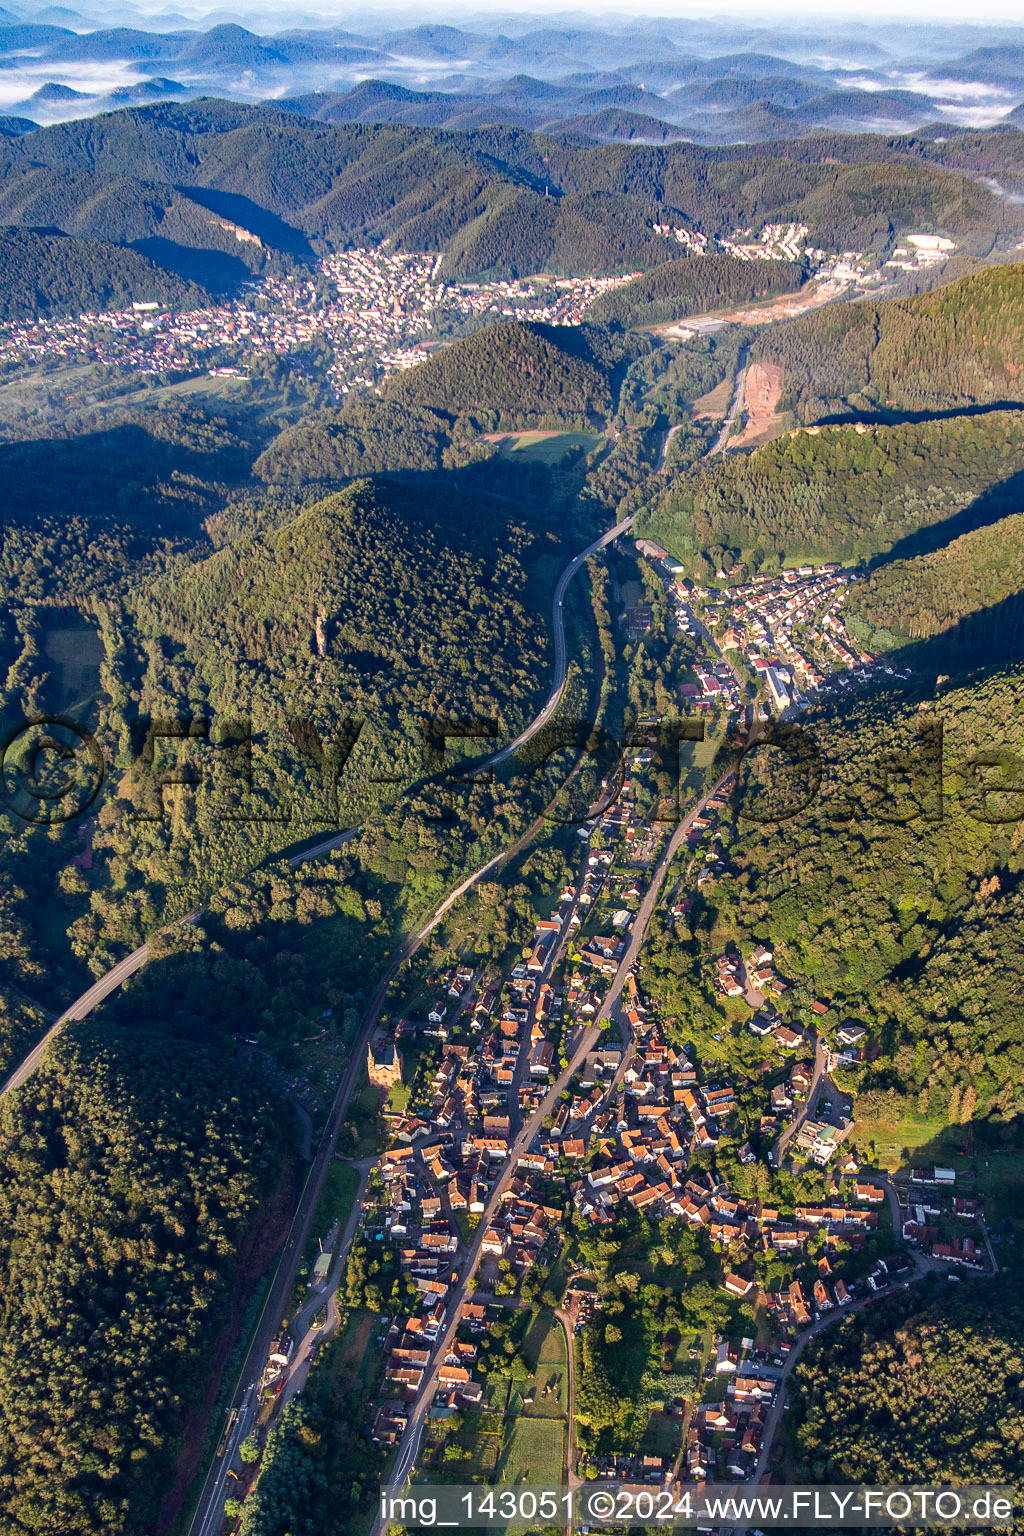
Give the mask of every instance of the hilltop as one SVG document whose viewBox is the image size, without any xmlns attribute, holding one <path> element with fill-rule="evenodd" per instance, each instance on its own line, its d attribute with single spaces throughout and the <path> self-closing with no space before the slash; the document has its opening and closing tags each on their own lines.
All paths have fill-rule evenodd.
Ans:
<svg viewBox="0 0 1024 1536">
<path fill-rule="evenodd" d="M 385 385 L 385 398 L 453 417 L 470 417 L 479 424 L 505 428 L 603 425 L 616 407 L 617 384 L 629 363 L 649 349 L 651 343 L 598 326 L 575 328 L 509 321 L 496 324 L 442 349 L 433 358 L 393 378 Z"/>
<path fill-rule="evenodd" d="M 783 368 L 783 405 L 796 410 L 802 420 L 811 421 L 837 413 L 947 410 L 972 404 L 1024 399 L 1020 362 L 1024 339 L 1024 265 L 993 267 L 912 299 L 830 306 L 796 320 L 759 339 L 753 355 Z"/>
<path fill-rule="evenodd" d="M 800 430 L 753 452 L 704 462 L 687 481 L 669 489 L 642 519 L 643 529 L 690 559 L 694 553 L 711 558 L 710 570 L 700 561 L 696 568 L 708 578 L 730 551 L 756 569 L 773 562 L 867 559 L 889 551 L 915 553 L 926 535 L 941 543 L 1017 509 L 1019 475 L 1024 469 L 1024 415 L 1008 411 L 953 419 L 871 427 L 833 426 Z"/>
<path fill-rule="evenodd" d="M 667 262 L 631 282 L 600 295 L 587 313 L 590 320 L 616 322 L 626 326 L 650 325 L 708 312 L 725 304 L 744 304 L 800 288 L 806 273 L 798 263 L 779 261 L 738 262 L 727 256 L 708 254 L 691 256 Z"/>
<path fill-rule="evenodd" d="M 166 270 L 136 251 L 97 241 L 71 238 L 58 232 L 0 227 L 0 320 L 22 320 L 44 315 L 53 316 L 87 313 L 128 307 L 134 301 L 154 301 L 183 308 L 197 307 L 210 301 L 205 289 Z"/>
<path fill-rule="evenodd" d="M 845 605 L 845 618 L 853 633 L 871 650 L 899 650 L 900 659 L 913 667 L 916 654 L 946 658 L 943 664 L 954 670 L 995 657 L 1019 659 L 1024 653 L 1024 514 L 1017 513 L 962 535 L 944 546 L 911 559 L 883 563 L 852 590 Z"/>
<path fill-rule="evenodd" d="M 482 498 L 416 490 L 384 480 L 363 480 L 298 512 L 275 531 L 243 537 L 193 566 L 162 576 L 133 601 L 141 631 L 161 639 L 195 679 L 195 688 L 221 708 L 249 707 L 277 721 L 283 683 L 294 708 L 350 713 L 361 705 L 393 716 L 419 702 L 471 715 L 505 714 L 533 695 L 543 678 L 546 643 L 542 622 L 527 595 L 526 569 L 534 539 L 510 519 L 507 507 Z M 159 696 L 162 674 L 155 666 L 144 686 Z"/>
</svg>

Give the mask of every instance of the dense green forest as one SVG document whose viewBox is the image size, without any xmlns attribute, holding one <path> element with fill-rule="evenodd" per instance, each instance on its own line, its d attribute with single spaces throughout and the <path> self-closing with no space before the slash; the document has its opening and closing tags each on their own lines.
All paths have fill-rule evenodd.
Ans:
<svg viewBox="0 0 1024 1536">
<path fill-rule="evenodd" d="M 220 287 L 270 263 L 305 259 L 317 245 L 375 244 L 390 237 L 401 249 L 445 251 L 444 273 L 451 278 L 555 272 L 644 270 L 664 264 L 674 247 L 652 228 L 656 222 L 680 223 L 715 235 L 787 219 L 807 223 L 814 242 L 829 249 L 883 249 L 900 230 L 937 227 L 985 249 L 1013 211 L 961 169 L 948 170 L 908 144 L 865 136 L 847 146 L 837 135 L 803 144 L 717 150 L 681 143 L 666 146 L 581 143 L 578 135 L 547 136 L 499 126 L 460 132 L 386 124 L 331 126 L 267 106 L 251 107 L 209 99 L 126 109 L 84 121 L 58 124 L 0 144 L 0 219 L 26 227 L 40 224 L 133 246 L 169 269 Z"/>
<path fill-rule="evenodd" d="M 340 409 L 311 414 L 280 433 L 254 463 L 254 473 L 267 483 L 299 486 L 313 482 L 331 482 L 398 470 L 430 471 L 443 467 L 445 449 L 450 446 L 451 423 L 447 417 L 433 411 L 393 401 L 350 399 Z"/>
<path fill-rule="evenodd" d="M 603 426 L 617 406 L 618 385 L 631 363 L 650 349 L 651 342 L 600 325 L 574 328 L 508 321 L 495 324 L 445 348 L 414 369 L 396 375 L 383 387 L 386 399 L 450 416 L 483 428 Z"/>
<path fill-rule="evenodd" d="M 1024 1308 L 1011 1286 L 974 1281 L 927 1302 L 912 1294 L 895 1297 L 823 1333 L 797 1364 L 791 1428 L 800 1468 L 797 1479 L 816 1484 L 1019 1486 L 1024 1428 L 1021 1355 L 1024 1348 Z"/>
<path fill-rule="evenodd" d="M 9 321 L 129 308 L 133 301 L 155 301 L 180 308 L 193 308 L 209 302 L 209 294 L 197 284 L 181 279 L 135 251 L 102 242 L 25 229 L 0 228 L 0 320 Z"/>
<path fill-rule="evenodd" d="M 54 1008 L 150 934 L 150 962 L 95 1022 L 70 1029 L 27 1088 L 0 1104 L 0 1262 L 6 1310 L 0 1335 L 0 1498 L 12 1536 L 147 1530 L 226 1305 L 240 1239 L 282 1159 L 282 1108 L 235 1057 L 231 1034 L 256 1032 L 279 1073 L 302 1072 L 301 1046 L 322 1031 L 343 1062 L 374 985 L 401 941 L 469 871 L 521 836 L 547 803 L 573 755 L 565 750 L 546 774 L 500 769 L 493 781 L 438 787 L 429 719 L 490 720 L 506 740 L 536 708 L 550 681 L 549 605 L 558 570 L 614 514 L 650 506 L 645 525 L 705 577 L 728 552 L 763 570 L 809 556 L 881 559 L 854 593 L 858 621 L 914 642 L 918 682 L 826 703 L 806 717 L 827 769 L 821 794 L 795 816 L 756 811 L 788 784 L 757 752 L 743 766 L 728 878 L 707 886 L 686 918 L 657 917 L 643 980 L 679 1038 L 700 1039 L 721 1021 L 699 983 L 699 956 L 739 936 L 772 940 L 797 1018 L 819 997 L 870 1026 L 880 1054 L 849 1076 L 868 1123 L 1008 1121 L 1024 1107 L 1024 1039 L 1019 1010 L 1021 878 L 1016 792 L 996 792 L 1006 752 L 1024 755 L 1021 674 L 1007 669 L 949 683 L 948 630 L 967 623 L 983 660 L 981 605 L 1017 599 L 1016 496 L 1024 451 L 1024 418 L 1010 409 L 933 421 L 803 431 L 745 458 L 698 464 L 708 429 L 687 415 L 694 399 L 734 373 L 747 332 L 659 350 L 612 327 L 497 326 L 457 343 L 368 397 L 296 422 L 182 406 L 111 408 L 0 445 L 3 578 L 0 642 L 10 709 L 66 704 L 73 668 L 53 650 L 54 633 L 102 654 L 74 700 L 105 748 L 109 775 L 89 828 L 6 825 L 0 844 L 0 1066 L 18 1055 Z M 604 1309 L 586 1333 L 578 1420 L 588 1450 L 610 1440 L 629 1401 L 638 1438 L 663 1382 L 655 1359 L 665 1330 L 723 1325 L 725 1302 L 699 1281 L 680 1298 L 676 1277 L 700 1262 L 687 1233 L 666 1242 L 645 1285 L 633 1272 L 657 1247 L 650 1228 L 638 1221 L 621 1231 L 577 1234 L 599 1271 Z M 602 708 L 608 721 L 673 709 L 692 648 L 676 639 L 660 574 L 617 549 L 566 594 L 571 670 L 565 712 Z M 267 193 L 282 162 L 273 116 L 197 102 L 33 135 L 87 178 L 111 174 L 112 159 L 233 187 L 222 216 Z M 274 1434 L 245 1528 L 256 1536 L 359 1501 L 366 1417 L 359 1396 L 314 1386 Z M 580 848 L 572 831 L 540 840 L 458 905 L 426 954 L 434 965 L 460 951 L 492 958 L 522 944 Z M 414 201 L 442 156 L 453 177 L 465 173 L 460 135 L 322 129 L 316 171 L 363 198 L 397 191 L 397 145 Z M 531 137 L 495 129 L 486 140 L 524 179 L 587 174 L 621 201 L 662 192 L 651 179 L 701 165 L 696 151 L 585 150 L 551 140 L 546 168 Z M 502 451 L 475 458 L 465 444 L 487 429 L 613 422 L 622 431 L 554 467 Z M 769 158 L 753 191 L 747 159 L 719 159 L 713 174 L 764 212 L 785 177 Z M 642 643 L 619 646 L 611 593 L 635 582 L 653 619 Z M 920 734 L 921 706 L 947 723 L 945 820 Z M 284 851 L 359 823 L 345 846 L 294 867 Z M 654 475 L 665 425 L 686 417 L 666 473 Z M 823 167 L 800 164 L 793 196 L 821 190 Z M 855 179 L 830 166 L 834 214 Z M 202 905 L 195 923 L 162 925 Z"/>
<path fill-rule="evenodd" d="M 507 503 L 478 493 L 364 480 L 196 563 L 175 565 L 132 594 L 109 638 L 126 622 L 132 641 L 112 648 L 104 676 L 112 702 L 108 727 L 112 758 L 129 766 L 100 817 L 93 844 L 113 889 L 98 891 L 71 929 L 74 948 L 94 966 L 109 964 L 110 943 L 123 943 L 243 872 L 285 845 L 378 815 L 382 806 L 399 805 L 386 832 L 376 823 L 355 848 L 370 875 L 358 881 L 379 919 L 383 894 L 391 923 L 405 898 L 419 907 L 483 833 L 498 839 L 526 815 L 541 787 L 480 786 L 471 792 L 473 816 L 457 829 L 443 826 L 445 793 L 424 799 L 415 789 L 431 758 L 423 735 L 431 720 L 482 722 L 499 740 L 515 734 L 551 675 L 543 608 L 559 565 L 560 540 L 517 518 Z M 333 892 L 294 913 L 301 926 L 317 910 L 334 913 Z M 231 927 L 259 900 L 251 891 L 232 902 Z M 276 875 L 269 910 L 284 917 L 284 890 Z M 353 955 L 335 967 L 341 976 L 356 968 Z M 475 750 L 456 742 L 449 754 Z"/>
<path fill-rule="evenodd" d="M 934 669 L 925 687 L 855 696 L 821 706 L 800 721 L 813 746 L 793 763 L 777 749 L 756 750 L 744 763 L 735 801 L 736 839 L 729 848 L 729 874 L 703 895 L 689 924 L 664 923 L 649 947 L 648 983 L 683 1031 L 719 1028 L 695 962 L 701 950 L 717 953 L 729 939 L 772 942 L 779 971 L 791 983 L 785 1005 L 804 1019 L 813 1000 L 828 1001 L 837 1017 L 863 1020 L 879 1045 L 878 1057 L 853 1073 L 858 1120 L 894 1131 L 905 1117 L 939 1124 L 975 1117 L 1006 1123 L 1024 1110 L 1024 1033 L 1016 997 L 1024 903 L 1013 766 L 1024 746 L 1021 672 L 1013 668 L 935 687 Z"/>
<path fill-rule="evenodd" d="M 954 670 L 989 660 L 996 653 L 1004 660 L 1024 658 L 1024 515 L 1017 513 L 963 535 L 943 547 L 912 559 L 883 562 L 864 581 L 854 586 L 843 608 L 844 621 L 864 645 L 875 650 L 899 649 L 908 666 L 915 665 L 916 641 L 930 642 L 920 650 Z"/>
<path fill-rule="evenodd" d="M 260 441 L 252 424 L 223 418 L 186 404 L 162 402 L 157 406 L 127 406 L 94 411 L 51 431 L 42 426 L 0 446 L 0 583 L 8 602 L 90 601 L 102 593 L 124 593 L 147 570 L 182 552 L 207 552 L 223 521 L 230 492 L 245 482 Z"/>
<path fill-rule="evenodd" d="M 28 1086 L 0 1104 L 4 1156 L 0 1179 L 0 1279 L 5 1303 L 0 1349 L 0 1498 L 5 1531 L 73 1536 L 127 1536 L 149 1526 L 163 1492 L 183 1411 L 205 1382 L 212 1337 L 226 1320 L 228 1287 L 239 1242 L 281 1155 L 268 1101 L 254 1079 L 216 1053 L 149 1032 L 140 1021 L 131 1032 L 85 1023 L 63 1033 Z"/>
<path fill-rule="evenodd" d="M 494 722 L 496 732 L 513 734 L 548 684 L 547 617 L 551 587 L 568 554 L 607 524 L 610 508 L 649 475 L 646 433 L 621 434 L 624 453 L 575 450 L 559 465 L 486 449 L 466 453 L 452 438 L 460 423 L 395 401 L 367 398 L 279 432 L 255 410 L 227 418 L 158 397 L 152 405 L 88 407 L 62 425 L 0 445 L 5 526 L 0 644 L 9 720 L 20 710 L 81 708 L 98 733 L 109 768 L 90 838 L 94 868 L 85 875 L 69 862 L 82 851 L 79 823 L 46 831 L 13 823 L 0 844 L 5 936 L 3 979 L 51 1002 L 66 1001 L 148 932 L 285 847 L 403 801 L 395 820 L 358 844 L 352 879 L 390 919 L 422 908 L 483 836 L 496 846 L 542 805 L 546 772 L 533 785 L 476 787 L 465 826 L 433 827 L 429 818 L 451 812 L 407 792 L 424 771 L 423 725 L 438 713 Z M 584 349 L 609 406 L 634 349 L 595 327 Z M 367 457 L 407 472 L 404 485 L 376 482 L 324 503 L 309 482 L 338 483 Z M 448 469 L 402 434 L 413 422 L 436 431 Z M 300 951 L 309 914 L 324 903 L 298 903 Z M 268 910 L 286 912 L 277 875 Z M 83 638 L 80 666 L 70 635 L 80 625 Z M 550 351 L 568 379 L 569 351 Z M 159 794 L 160 777 L 185 783 Z M 243 726 L 254 727 L 251 762 Z"/>
<path fill-rule="evenodd" d="M 44 1033 L 49 1021 L 41 1008 L 32 1004 L 22 997 L 5 989 L 0 989 L 0 1081 L 14 1063 L 20 1060 L 30 1046 Z M 5 930 L 6 947 L 9 955 L 16 955 L 21 937 L 15 930 Z"/>
<path fill-rule="evenodd" d="M 800 264 L 780 261 L 739 262 L 731 257 L 709 254 L 668 261 L 629 283 L 600 295 L 588 310 L 588 320 L 617 322 L 625 326 L 645 326 L 711 311 L 725 305 L 748 303 L 800 288 L 806 274 Z"/>
<path fill-rule="evenodd" d="M 193 567 L 169 571 L 133 603 L 140 634 L 162 641 L 145 684 L 150 699 L 175 699 L 175 679 L 187 675 L 190 699 L 200 695 L 226 713 L 245 705 L 263 723 L 283 709 L 328 717 L 332 709 L 403 711 L 417 702 L 458 715 L 489 717 L 532 697 L 546 671 L 546 645 L 538 612 L 528 609 L 526 564 L 533 556 L 536 535 L 511 523 L 505 504 L 475 498 L 438 500 L 438 493 L 364 479 L 342 493 L 302 510 L 276 531 L 238 541 Z"/>
<path fill-rule="evenodd" d="M 1019 475 L 1024 466 L 1024 413 L 997 412 L 946 420 L 874 427 L 827 427 L 799 430 L 750 454 L 704 462 L 684 481 L 673 483 L 642 517 L 642 529 L 688 561 L 696 555 L 710 556 L 710 568 L 699 563 L 697 573 L 708 578 L 731 550 L 755 570 L 787 562 L 866 559 L 891 550 L 907 554 L 994 521 L 1019 505 Z"/>
<path fill-rule="evenodd" d="M 1024 265 L 994 267 L 912 299 L 828 306 L 781 326 L 757 340 L 751 356 L 779 364 L 783 370 L 783 406 L 797 410 L 802 421 L 815 421 L 827 415 L 946 410 L 973 404 L 1022 400 L 1019 360 L 1024 338 Z"/>
</svg>

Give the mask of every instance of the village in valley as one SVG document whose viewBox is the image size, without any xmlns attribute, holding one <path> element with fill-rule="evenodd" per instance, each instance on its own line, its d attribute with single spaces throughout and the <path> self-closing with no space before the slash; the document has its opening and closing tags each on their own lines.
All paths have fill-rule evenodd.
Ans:
<svg viewBox="0 0 1024 1536">
<path fill-rule="evenodd" d="M 716 703 L 733 710 L 741 709 L 745 695 L 756 694 L 760 718 L 784 716 L 807 705 L 815 696 L 851 689 L 875 674 L 905 675 L 887 659 L 862 649 L 847 631 L 841 611 L 845 595 L 859 575 L 834 562 L 818 568 L 806 565 L 728 585 L 731 573 L 717 572 L 724 585 L 713 588 L 696 584 L 662 547 L 648 539 L 640 541 L 644 553 L 664 579 L 682 632 L 693 638 L 703 635 L 714 641 L 718 656 L 693 665 L 695 681 L 680 685 L 680 696 L 699 710 Z"/>
<path fill-rule="evenodd" d="M 350 1217 L 320 1235 L 299 1327 L 284 1335 L 262 1378 L 265 1424 L 302 1387 L 339 1315 L 339 1300 L 381 1313 L 364 1395 L 364 1431 L 376 1446 L 381 1471 L 486 1482 L 611 1476 L 650 1486 L 776 1477 L 786 1376 L 809 1337 L 929 1269 L 952 1274 L 997 1270 L 978 1199 L 958 1194 L 952 1170 L 928 1167 L 892 1178 L 857 1138 L 850 1076 L 877 1048 L 866 1026 L 835 1011 L 826 997 L 796 1008 L 770 937 L 700 957 L 710 1021 L 704 1041 L 687 1040 L 645 986 L 644 944 L 650 921 L 686 924 L 703 887 L 727 874 L 735 773 L 711 765 L 675 827 L 657 819 L 650 749 L 628 748 L 620 791 L 579 827 L 578 865 L 537 918 L 531 941 L 500 970 L 467 952 L 391 997 L 365 1062 L 366 1093 L 377 1107 L 377 1150 L 364 1158 Z M 849 577 L 840 567 L 804 568 L 717 589 L 694 587 L 659 546 L 640 540 L 636 549 L 660 584 L 695 681 L 679 684 L 680 705 L 718 713 L 723 731 L 744 734 L 879 665 L 850 640 L 839 611 Z M 634 1253 L 632 1288 L 665 1308 L 643 1333 L 642 1414 L 618 1431 L 581 1426 L 579 1375 L 620 1345 L 621 1273 L 609 1284 L 613 1258 Z M 625 604 L 620 622 L 631 635 L 649 629 L 650 607 Z"/>
<path fill-rule="evenodd" d="M 73 317 L 10 321 L 0 324 L 0 365 L 93 362 L 146 375 L 191 374 L 203 368 L 225 377 L 243 377 L 259 359 L 287 356 L 318 345 L 329 349 L 325 382 L 338 400 L 354 387 L 370 386 L 427 358 L 431 349 L 479 325 L 510 318 L 564 325 L 580 325 L 585 310 L 599 293 L 629 281 L 636 273 L 610 277 L 545 277 L 460 283 L 447 282 L 438 275 L 443 256 L 398 253 L 382 247 L 371 250 L 359 248 L 323 258 L 312 272 L 252 278 L 235 297 L 197 310 L 178 312 L 143 298 L 124 310 Z"/>
<path fill-rule="evenodd" d="M 536 275 L 484 281 L 453 281 L 442 275 L 443 254 L 406 254 L 386 243 L 376 248 L 357 248 L 324 256 L 309 269 L 264 272 L 242 283 L 236 294 L 197 309 L 177 310 L 146 297 L 112 311 L 0 322 L 0 367 L 13 375 L 24 369 L 92 363 L 145 376 L 247 378 L 258 374 L 261 361 L 290 357 L 298 362 L 315 348 L 323 351 L 319 372 L 331 397 L 337 401 L 354 389 L 376 387 L 392 374 L 423 361 L 433 349 L 484 324 L 507 318 L 571 326 L 581 325 L 596 297 L 641 275 L 635 272 L 603 276 Z M 680 250 L 697 256 L 713 249 L 739 262 L 766 260 L 804 262 L 812 278 L 802 289 L 767 304 L 728 312 L 731 320 L 756 324 L 813 307 L 854 289 L 875 293 L 893 277 L 890 268 L 913 272 L 950 255 L 951 242 L 924 235 L 910 236 L 898 256 L 880 268 L 875 258 L 857 250 L 833 255 L 808 245 L 805 225 L 769 225 L 715 240 L 689 227 L 655 223 L 653 229 L 665 239 L 667 260 Z M 721 318 L 694 319 L 691 331 L 681 316 L 682 334 L 704 333 L 726 322 Z M 235 231 L 245 245 L 256 237 Z"/>
<path fill-rule="evenodd" d="M 239 1509 L 258 1478 L 267 1438 L 294 1400 L 326 1378 L 365 1449 L 369 1479 L 569 1484 L 606 1476 L 649 1488 L 783 1479 L 787 1378 L 808 1341 L 839 1320 L 931 1272 L 952 1278 L 998 1271 L 981 1203 L 941 1166 L 896 1175 L 855 1121 L 858 1071 L 879 1049 L 866 1024 L 792 987 L 770 929 L 686 955 L 704 1014 L 684 1021 L 660 999 L 651 943 L 694 944 L 693 914 L 730 873 L 738 757 L 770 724 L 899 669 L 861 646 L 844 621 L 843 602 L 860 573 L 836 563 L 754 572 L 738 564 L 700 582 L 650 537 L 634 540 L 627 579 L 613 582 L 624 648 L 661 645 L 658 701 L 699 726 L 673 814 L 666 815 L 658 718 L 636 719 L 613 786 L 559 846 L 565 881 L 534 901 L 532 935 L 497 962 L 466 943 L 405 970 L 386 996 L 286 1316 L 253 1386 L 257 1417 L 238 1471 L 230 1416 L 218 1448 Z M 313 271 L 252 278 L 235 298 L 183 314 L 143 300 L 118 313 L 0 325 L 0 364 L 9 370 L 87 362 L 167 379 L 205 372 L 226 382 L 255 377 L 263 360 L 312 357 L 335 402 L 421 361 L 444 342 L 502 317 L 578 326 L 597 295 L 635 276 L 447 282 L 440 258 L 380 248 L 325 256 Z M 773 259 L 818 263 L 802 294 L 731 318 L 755 324 L 881 278 L 859 254 L 809 251 L 803 226 L 777 225 L 716 244 L 737 262 Z M 284 1086 L 299 1105 L 309 1144 L 339 1068 L 328 1047 L 317 1068 L 304 1061 Z M 764 377 L 763 400 L 726 452 L 777 429 L 778 378 Z M 704 237 L 664 226 L 665 245 L 701 253 Z M 678 334 L 704 334 L 725 322 L 709 318 Z M 911 262 L 926 263 L 934 253 L 910 241 Z"/>
</svg>

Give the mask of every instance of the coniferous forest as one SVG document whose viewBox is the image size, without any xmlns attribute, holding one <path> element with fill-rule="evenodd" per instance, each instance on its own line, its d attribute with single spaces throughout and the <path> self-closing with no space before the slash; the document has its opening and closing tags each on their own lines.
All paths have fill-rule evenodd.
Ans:
<svg viewBox="0 0 1024 1536">
<path fill-rule="evenodd" d="M 796 1370 L 794 1441 L 802 1475 L 810 1482 L 914 1486 L 961 1483 L 990 1488 L 1018 1485 L 1024 1424 L 1020 1366 L 1024 1320 L 1019 1297 L 989 1284 L 930 1299 L 897 1297 L 831 1330 L 805 1353 Z"/>
</svg>

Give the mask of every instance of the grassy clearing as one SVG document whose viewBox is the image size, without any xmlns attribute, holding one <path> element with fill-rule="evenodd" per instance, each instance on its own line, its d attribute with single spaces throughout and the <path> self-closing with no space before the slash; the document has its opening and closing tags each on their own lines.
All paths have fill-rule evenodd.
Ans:
<svg viewBox="0 0 1024 1536">
<path fill-rule="evenodd" d="M 733 389 L 733 380 L 731 376 L 727 376 L 711 390 L 694 401 L 692 408 L 695 416 L 707 416 L 713 418 L 721 418 L 726 414 Z"/>
<path fill-rule="evenodd" d="M 331 1367 L 332 1386 L 344 1385 L 353 1389 L 364 1382 L 379 1352 L 375 1346 L 376 1331 L 380 1322 L 379 1314 L 359 1309 L 349 1311 L 337 1342 L 332 1352 Z"/>
<path fill-rule="evenodd" d="M 403 1115 L 407 1113 L 411 1095 L 411 1087 L 407 1082 L 393 1084 L 389 1091 L 385 1109 L 387 1114 Z"/>
<path fill-rule="evenodd" d="M 515 1415 L 521 1413 L 529 1417 L 555 1419 L 568 1416 L 568 1369 L 563 1330 L 552 1312 L 542 1308 L 531 1320 L 521 1347 L 521 1354 L 531 1373 L 527 1380 L 516 1384 L 508 1410 Z"/>
<path fill-rule="evenodd" d="M 561 1302 L 568 1280 L 569 1269 L 578 1261 L 579 1256 L 574 1239 L 570 1238 L 562 1244 L 558 1257 L 548 1279 L 547 1287 Z"/>
<path fill-rule="evenodd" d="M 41 638 L 42 651 L 53 665 L 62 706 L 94 698 L 100 687 L 100 668 L 105 656 L 103 640 L 96 628 L 85 624 L 58 625 L 45 629 Z"/>
<path fill-rule="evenodd" d="M 695 1334 L 687 1329 L 682 1332 L 672 1360 L 672 1370 L 677 1373 L 696 1373 L 701 1364 L 710 1336 L 710 1329 L 705 1329 L 703 1334 Z M 692 1346 L 701 1351 L 701 1355 L 694 1359 L 690 1358 L 689 1352 Z"/>
<path fill-rule="evenodd" d="M 359 1185 L 358 1171 L 346 1164 L 333 1160 L 328 1168 L 312 1225 L 312 1231 L 316 1234 L 323 1234 L 329 1231 L 334 1224 L 338 1224 L 340 1236 L 354 1203 Z"/>
<path fill-rule="evenodd" d="M 895 1126 L 864 1120 L 857 1123 L 853 1136 L 854 1144 L 862 1155 L 877 1162 L 880 1167 L 888 1171 L 894 1171 L 913 1159 L 910 1155 L 920 1148 L 936 1141 L 948 1127 L 944 1117 L 931 1117 L 907 1116 Z"/>
<path fill-rule="evenodd" d="M 244 395 L 249 390 L 249 380 L 245 377 L 214 375 L 204 373 L 166 385 L 132 391 L 100 403 L 100 409 L 141 404 L 153 404 L 178 399 L 188 399 L 200 402 L 206 401 L 222 405 Z"/>
<path fill-rule="evenodd" d="M 581 448 L 587 453 L 602 441 L 602 434 L 577 432 L 558 433 L 553 435 L 526 432 L 506 440 L 501 450 L 505 455 L 514 454 L 520 459 L 555 464 L 561 461 L 573 448 Z"/>
<path fill-rule="evenodd" d="M 645 1455 L 664 1456 L 675 1456 L 680 1448 L 682 1420 L 678 1417 L 655 1410 L 652 1411 L 641 1440 L 641 1450 Z"/>
<path fill-rule="evenodd" d="M 563 1421 L 521 1416 L 513 1421 L 507 1432 L 497 1470 L 500 1481 L 513 1483 L 528 1482 L 557 1488 L 562 1481 L 565 1462 L 565 1426 Z"/>
</svg>

